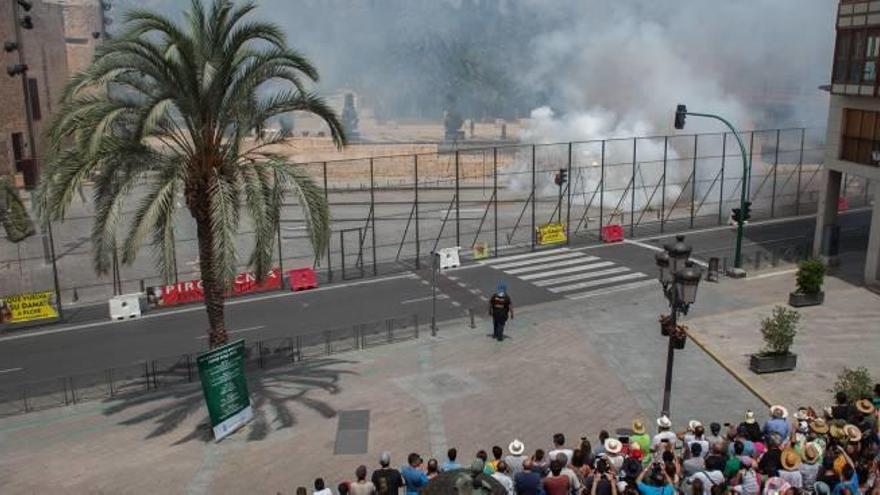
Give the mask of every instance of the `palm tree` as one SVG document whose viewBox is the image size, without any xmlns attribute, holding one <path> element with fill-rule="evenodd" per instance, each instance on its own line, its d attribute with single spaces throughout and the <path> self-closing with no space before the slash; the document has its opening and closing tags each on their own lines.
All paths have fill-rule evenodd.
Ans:
<svg viewBox="0 0 880 495">
<path fill-rule="evenodd" d="M 288 47 L 283 32 L 274 24 L 246 19 L 256 7 L 251 2 L 237 7 L 227 0 L 217 0 L 208 8 L 199 0 L 193 0 L 182 24 L 154 12 L 137 9 L 126 14 L 125 32 L 100 46 L 91 65 L 70 79 L 47 135 L 50 149 L 40 188 L 39 213 L 46 219 L 63 219 L 66 209 L 87 178 L 94 181 L 95 220 L 91 234 L 96 272 L 107 273 L 116 244 L 117 226 L 128 228 L 120 246 L 123 263 L 132 264 L 140 245 L 150 237 L 160 272 L 169 281 L 173 273 L 173 224 L 176 200 L 181 195 L 196 225 L 199 261 L 209 325 L 209 343 L 212 348 L 227 342 L 224 318 L 225 293 L 236 273 L 237 255 L 234 239 L 242 214 L 248 217 L 254 229 L 254 248 L 248 263 L 260 278 L 271 269 L 272 249 L 285 192 L 292 192 L 303 210 L 306 228 L 316 254 L 323 252 L 329 239 L 329 211 L 320 189 L 303 170 L 269 148 L 283 140 L 283 135 L 265 132 L 267 120 L 292 111 L 309 112 L 324 120 L 337 147 L 345 146 L 345 133 L 334 111 L 303 83 L 318 81 L 318 71 L 303 55 Z M 128 226 L 120 225 L 124 202 L 141 189 L 145 191 Z"/>
</svg>

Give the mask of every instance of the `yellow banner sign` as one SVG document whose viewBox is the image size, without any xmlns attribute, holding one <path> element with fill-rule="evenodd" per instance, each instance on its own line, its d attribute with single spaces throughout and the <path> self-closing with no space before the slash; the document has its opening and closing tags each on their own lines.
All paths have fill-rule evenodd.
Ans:
<svg viewBox="0 0 880 495">
<path fill-rule="evenodd" d="M 550 223 L 539 227 L 537 230 L 538 231 L 537 242 L 540 245 L 556 244 L 566 242 L 567 239 L 565 229 L 565 224 L 559 223 Z"/>
<path fill-rule="evenodd" d="M 477 260 L 489 258 L 490 252 L 489 244 L 484 242 L 476 242 L 473 247 L 473 259 Z"/>
<path fill-rule="evenodd" d="M 58 314 L 52 303 L 54 293 L 51 291 L 37 293 L 8 296 L 0 300 L 0 322 L 5 323 L 15 323 L 50 318 L 57 318 Z"/>
</svg>

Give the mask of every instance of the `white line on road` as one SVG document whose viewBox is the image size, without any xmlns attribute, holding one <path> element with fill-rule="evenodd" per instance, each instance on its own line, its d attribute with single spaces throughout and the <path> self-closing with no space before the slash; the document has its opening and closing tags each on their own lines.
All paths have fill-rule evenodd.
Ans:
<svg viewBox="0 0 880 495">
<path fill-rule="evenodd" d="M 637 288 L 643 287 L 657 283 L 655 280 L 647 280 L 638 282 L 620 285 L 612 288 L 599 289 L 582 293 L 567 296 L 568 299 L 576 300 L 588 298 L 606 294 L 619 292 L 636 289 Z"/>
<path fill-rule="evenodd" d="M 766 278 L 782 275 L 785 275 L 795 273 L 799 270 L 795 268 L 796 269 L 789 269 L 760 274 L 753 276 L 749 275 L 743 280 L 747 281 Z"/>
<path fill-rule="evenodd" d="M 400 304 L 409 304 L 419 302 L 428 301 L 432 299 L 432 296 L 428 296 L 424 297 L 405 300 L 401 301 Z M 449 299 L 449 296 L 445 294 L 437 294 L 436 299 L 439 300 Z"/>
<path fill-rule="evenodd" d="M 581 280 L 600 277 L 613 274 L 626 272 L 630 271 L 628 267 L 620 266 L 604 270 L 594 271 L 545 280 L 534 281 L 533 284 L 541 287 L 554 285 Z"/>
<path fill-rule="evenodd" d="M 569 253 L 562 253 L 545 257 L 524 260 L 501 264 L 494 265 L 494 268 L 505 270 L 504 269 L 514 268 L 548 262 L 576 258 L 588 258 L 585 254 L 577 252 L 571 252 Z M 589 261 L 589 259 L 585 259 L 585 261 Z"/>
<path fill-rule="evenodd" d="M 550 291 L 556 293 L 576 290 L 607 284 L 614 282 L 618 282 L 647 277 L 643 273 L 637 272 L 624 275 L 585 282 L 569 285 L 549 288 Z"/>
<path fill-rule="evenodd" d="M 509 270 L 504 270 L 505 273 L 512 274 L 517 274 L 538 271 L 547 269 L 580 264 L 590 262 L 598 259 L 599 258 L 588 257 L 586 258 L 581 258 L 537 265 Z"/>
<path fill-rule="evenodd" d="M 601 262 L 579 266 L 572 267 L 526 275 L 518 277 L 524 280 L 529 280 L 576 272 L 592 270 L 598 268 L 606 267 L 614 265 L 614 263 L 609 261 Z"/>
<path fill-rule="evenodd" d="M 649 244 L 637 241 L 631 240 L 624 240 L 625 243 L 630 244 L 650 250 L 659 252 L 665 250 L 661 247 Z M 708 267 L 708 263 L 692 256 L 689 259 L 699 266 L 706 268 Z"/>
<path fill-rule="evenodd" d="M 569 251 L 567 248 L 558 248 L 545 251 L 541 251 L 518 255 L 509 256 L 505 256 L 488 260 L 478 261 L 482 265 L 488 265 L 498 263 L 504 263 L 510 261 L 535 257 Z"/>
<path fill-rule="evenodd" d="M 16 340 L 47 335 L 76 330 L 94 329 L 116 324 L 125 324 L 151 318 L 155 318 L 197 311 L 204 311 L 204 305 L 194 305 L 194 306 L 144 315 L 140 318 L 118 321 L 109 320 L 49 329 L 16 335 L 0 337 L 0 341 Z M 418 278 L 414 273 L 405 274 L 341 284 L 336 284 L 325 287 L 321 287 L 302 292 L 277 292 L 261 296 L 232 300 L 227 302 L 225 306 L 231 306 L 264 300 L 287 297 L 367 284 L 383 282 L 393 280 Z"/>
<path fill-rule="evenodd" d="M 246 332 L 261 329 L 266 327 L 263 325 L 258 325 L 260 326 L 248 327 L 241 329 L 235 330 L 231 330 L 227 331 L 227 334 L 234 334 Z M 197 340 L 203 340 L 207 338 L 207 335 L 203 335 L 195 338 Z"/>
<path fill-rule="evenodd" d="M 21 371 L 24 369 L 20 367 L 16 367 L 18 368 L 11 368 L 0 370 L 0 374 L 10 373 L 13 372 Z"/>
</svg>

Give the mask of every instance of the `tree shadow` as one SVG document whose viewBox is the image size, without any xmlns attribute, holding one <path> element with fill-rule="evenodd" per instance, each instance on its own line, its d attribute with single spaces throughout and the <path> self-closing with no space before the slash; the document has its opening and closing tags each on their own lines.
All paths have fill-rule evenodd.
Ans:
<svg viewBox="0 0 880 495">
<path fill-rule="evenodd" d="M 319 358 L 298 363 L 294 366 L 264 372 L 260 370 L 248 372 L 248 387 L 255 415 L 247 427 L 247 441 L 257 441 L 265 439 L 274 431 L 294 427 L 297 423 L 294 407 L 301 406 L 310 409 L 327 418 L 335 417 L 337 410 L 326 402 L 311 396 L 312 392 L 321 391 L 336 395 L 342 390 L 339 383 L 343 375 L 354 375 L 358 373 L 340 368 L 355 361 L 332 358 Z M 177 386 L 172 386 L 149 393 L 104 400 L 109 404 L 103 413 L 106 417 L 116 415 L 144 405 L 155 404 L 145 411 L 119 422 L 120 425 L 155 424 L 154 428 L 147 434 L 146 439 L 158 438 L 177 431 L 186 419 L 197 414 L 205 417 L 192 430 L 171 444 L 178 445 L 194 440 L 208 442 L 214 440 L 206 412 L 203 408 L 204 401 L 201 386 L 196 382 Z"/>
</svg>

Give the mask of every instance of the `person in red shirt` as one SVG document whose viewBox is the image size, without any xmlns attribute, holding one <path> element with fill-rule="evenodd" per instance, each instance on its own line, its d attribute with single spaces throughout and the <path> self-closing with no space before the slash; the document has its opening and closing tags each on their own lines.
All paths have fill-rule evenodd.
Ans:
<svg viewBox="0 0 880 495">
<path fill-rule="evenodd" d="M 571 491 L 570 481 L 569 477 L 561 473 L 563 466 L 557 459 L 550 462 L 550 468 L 551 474 L 543 480 L 543 484 L 546 495 L 569 495 Z"/>
</svg>

